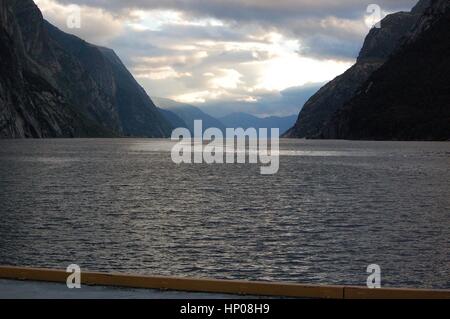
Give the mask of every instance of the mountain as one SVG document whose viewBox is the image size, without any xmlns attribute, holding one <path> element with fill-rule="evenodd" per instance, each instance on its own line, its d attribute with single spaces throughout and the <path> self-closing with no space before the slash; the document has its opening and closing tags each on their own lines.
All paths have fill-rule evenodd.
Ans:
<svg viewBox="0 0 450 319">
<path fill-rule="evenodd" d="M 373 28 L 366 38 L 358 58 L 356 64 L 344 73 L 327 84 L 322 88 L 306 102 L 302 110 L 294 127 L 286 133 L 285 137 L 300 138 L 312 138 L 319 137 L 325 124 L 330 121 L 334 114 L 339 109 L 354 96 L 360 87 L 368 80 L 370 76 L 384 64 L 392 53 L 399 47 L 404 38 L 420 18 L 423 12 L 429 5 L 431 0 L 421 0 L 411 12 L 401 12 L 389 15 L 381 21 L 381 28 Z"/>
<path fill-rule="evenodd" d="M 187 128 L 187 124 L 177 115 L 174 112 L 167 110 L 159 108 L 160 113 L 161 113 L 172 126 L 174 128 Z"/>
<path fill-rule="evenodd" d="M 343 106 L 323 128 L 321 137 L 331 139 L 409 140 L 450 140 L 450 0 L 434 0 L 417 22 L 412 30 L 405 39 L 400 49 L 393 54 L 383 66 L 371 75 L 354 97 Z"/>
<path fill-rule="evenodd" d="M 40 11 L 32 0 L 2 0 L 0 7 L 0 28 L 2 73 L 0 77 L 0 136 L 17 138 L 26 137 L 77 137 L 122 136 L 163 137 L 170 135 L 172 126 L 159 112 L 144 90 L 135 80 L 112 50 L 90 44 L 72 35 L 66 34 L 44 20 Z"/>
<path fill-rule="evenodd" d="M 295 123 L 297 116 L 280 117 L 272 116 L 273 117 L 260 118 L 243 112 L 239 113 L 237 112 L 217 119 L 205 113 L 198 108 L 188 104 L 179 103 L 169 99 L 153 97 L 152 99 L 159 108 L 162 113 L 174 127 L 184 127 L 189 129 L 192 134 L 194 127 L 194 120 L 203 120 L 203 129 L 212 128 L 218 128 L 224 132 L 226 131 L 226 128 L 257 128 L 279 128 L 281 133 L 286 131 Z"/>
<path fill-rule="evenodd" d="M 272 128 L 277 128 L 280 130 L 280 134 L 282 134 L 292 127 L 298 117 L 296 115 L 285 117 L 278 117 L 274 116 L 263 118 L 256 117 L 252 115 L 245 113 L 234 113 L 218 119 L 227 127 L 230 128 L 245 128 L 243 129 L 254 128 L 258 129 L 262 128 L 266 128 L 270 130 Z"/>
<path fill-rule="evenodd" d="M 205 113 L 198 108 L 194 106 L 187 104 L 179 103 L 170 99 L 153 97 L 153 100 L 158 107 L 162 109 L 167 110 L 173 113 L 179 117 L 186 125 L 185 127 L 189 129 L 193 134 L 194 128 L 194 120 L 203 120 L 203 130 L 210 128 L 218 128 L 224 131 L 225 126 L 217 119 Z"/>
<path fill-rule="evenodd" d="M 77 136 L 81 137 L 88 136 L 106 136 L 113 133 L 101 127 L 76 110 L 55 87 L 33 59 L 29 57 L 28 51 L 33 44 L 25 43 L 16 17 L 13 12 L 15 1 L 7 0 L 1 0 L 0 6 L 0 137 L 48 137 L 52 136 L 69 137 Z M 44 51 L 47 47 L 41 46 L 39 50 Z M 30 20 L 30 25 L 35 21 Z"/>
<path fill-rule="evenodd" d="M 216 100 L 207 101 L 200 106 L 201 110 L 216 118 L 220 118 L 228 115 L 232 113 L 237 113 L 244 112 L 254 115 L 258 117 L 275 116 L 285 117 L 294 114 L 298 114 L 300 107 L 326 83 L 309 83 L 301 86 L 291 87 L 279 92 L 269 92 L 259 95 L 257 101 L 226 101 Z"/>
</svg>

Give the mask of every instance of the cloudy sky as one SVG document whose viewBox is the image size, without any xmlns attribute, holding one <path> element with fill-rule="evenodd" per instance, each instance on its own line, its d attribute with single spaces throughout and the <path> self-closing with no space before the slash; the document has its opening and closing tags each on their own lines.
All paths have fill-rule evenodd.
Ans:
<svg viewBox="0 0 450 319">
<path fill-rule="evenodd" d="M 353 64 L 364 39 L 369 30 L 370 20 L 380 14 L 367 12 L 368 5 L 376 2 L 382 10 L 381 15 L 402 10 L 410 10 L 417 0 L 244 0 L 35 0 L 47 20 L 67 32 L 75 34 L 88 41 L 114 49 L 137 79 L 151 96 L 167 97 L 182 102 L 191 103 L 216 113 L 224 113 L 241 110 L 260 115 L 288 115 L 297 113 L 304 101 L 322 84 L 340 74 Z M 77 12 L 77 5 L 81 10 L 81 28 L 68 28 L 67 20 Z"/>
</svg>

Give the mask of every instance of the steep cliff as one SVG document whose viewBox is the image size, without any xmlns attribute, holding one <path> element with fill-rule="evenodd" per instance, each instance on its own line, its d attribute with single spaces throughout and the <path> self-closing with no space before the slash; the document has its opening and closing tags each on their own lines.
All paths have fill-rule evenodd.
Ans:
<svg viewBox="0 0 450 319">
<path fill-rule="evenodd" d="M 430 0 L 421 0 L 411 12 L 401 12 L 389 15 L 382 20 L 379 28 L 373 28 L 366 38 L 358 58 L 356 64 L 344 73 L 320 89 L 304 106 L 294 127 L 286 133 L 285 137 L 298 138 L 314 138 L 319 137 L 322 129 L 326 123 L 330 121 L 335 112 L 354 96 L 358 90 L 367 80 L 371 75 L 385 63 L 387 59 L 400 45 L 403 39 L 422 15 L 424 9 L 428 7 Z"/>
<path fill-rule="evenodd" d="M 339 110 L 322 130 L 321 137 L 331 139 L 409 140 L 450 140 L 450 0 L 434 0 L 405 39 L 401 47 L 381 68 L 371 75 L 355 96 Z"/>
<path fill-rule="evenodd" d="M 105 136 L 114 134 L 97 125 L 78 112 L 69 104 L 65 98 L 50 82 L 35 61 L 28 56 L 27 49 L 33 46 L 37 47 L 41 45 L 39 50 L 45 50 L 41 42 L 27 43 L 23 41 L 22 34 L 13 11 L 14 0 L 1 0 L 0 5 L 0 130 L 0 137 L 5 138 L 32 137 L 36 138 L 49 137 L 70 137 Z"/>
<path fill-rule="evenodd" d="M 2 74 L 0 78 L 0 137 L 60 137 L 83 136 L 125 136 L 164 137 L 169 135 L 172 127 L 159 112 L 145 92 L 135 80 L 112 50 L 97 47 L 69 34 L 64 33 L 44 20 L 37 6 L 30 0 L 1 0 L 1 25 L 0 36 L 3 44 L 0 53 L 2 68 Z"/>
</svg>

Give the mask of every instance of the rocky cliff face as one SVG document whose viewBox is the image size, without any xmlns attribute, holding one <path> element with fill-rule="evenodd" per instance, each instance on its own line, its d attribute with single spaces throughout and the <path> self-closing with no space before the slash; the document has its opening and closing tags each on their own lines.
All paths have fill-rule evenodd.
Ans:
<svg viewBox="0 0 450 319">
<path fill-rule="evenodd" d="M 128 136 L 162 137 L 169 136 L 172 127 L 158 111 L 151 100 L 120 61 L 113 51 L 92 45 L 74 36 L 64 33 L 45 21 L 36 5 L 30 0 L 2 0 L 0 8 L 0 26 L 2 75 L 0 73 L 0 137 L 53 137 Z"/>
<path fill-rule="evenodd" d="M 103 55 L 108 61 L 112 71 L 114 80 L 114 90 L 110 92 L 113 99 L 116 111 L 120 120 L 120 126 L 126 135 L 135 136 L 166 137 L 170 137 L 173 127 L 160 112 L 142 87 L 136 81 L 120 60 L 113 50 L 103 48 L 99 48 Z"/>
<path fill-rule="evenodd" d="M 389 58 L 387 62 L 378 70 L 372 74 L 353 98 L 344 105 L 322 129 L 321 137 L 331 139 L 409 140 L 450 140 L 450 0 L 434 0 L 425 12 L 415 24 L 413 29 L 408 34 L 399 50 Z"/>
<path fill-rule="evenodd" d="M 369 33 L 365 40 L 356 64 L 348 70 L 342 75 L 330 82 L 318 91 L 304 106 L 294 127 L 286 133 L 285 137 L 298 138 L 315 138 L 319 137 L 325 124 L 329 122 L 336 111 L 355 95 L 358 90 L 367 80 L 371 75 L 385 63 L 388 58 L 400 45 L 403 39 L 417 22 L 423 12 L 424 8 L 428 7 L 430 0 L 421 0 L 411 12 L 402 12 L 393 14 L 388 16 L 381 21 L 381 28 L 373 28 Z"/>
<path fill-rule="evenodd" d="M 46 49 L 42 42 L 37 40 L 31 43 L 25 43 L 16 17 L 13 11 L 13 6 L 17 1 L 5 0 L 0 2 L 0 67 L 1 71 L 0 76 L 0 137 L 10 137 L 14 138 L 25 137 L 32 137 L 36 138 L 57 136 L 62 137 L 106 136 L 113 133 L 97 125 L 75 110 L 49 80 L 38 64 L 26 52 L 32 47 L 42 51 Z"/>
</svg>

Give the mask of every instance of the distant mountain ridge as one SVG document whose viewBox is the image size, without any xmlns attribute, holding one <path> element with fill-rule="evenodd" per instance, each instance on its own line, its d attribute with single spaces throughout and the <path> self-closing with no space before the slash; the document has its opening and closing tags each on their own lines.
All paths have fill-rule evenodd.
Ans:
<svg viewBox="0 0 450 319">
<path fill-rule="evenodd" d="M 263 118 L 261 118 L 245 113 L 234 113 L 218 119 L 227 127 L 230 128 L 245 128 L 243 129 L 254 128 L 258 129 L 262 128 L 266 128 L 270 130 L 272 128 L 278 128 L 281 135 L 287 131 L 295 122 L 298 116 L 294 115 L 285 117 L 272 116 Z"/>
<path fill-rule="evenodd" d="M 39 9 L 32 0 L 2 0 L 0 7 L 0 28 L 2 73 L 0 77 L 0 137 L 12 137 L 16 138 L 120 136 L 155 137 L 165 137 L 170 135 L 173 126 L 162 116 L 144 90 L 135 80 L 113 51 L 90 44 L 72 35 L 66 34 L 44 20 Z M 19 75 L 13 79 L 12 74 Z"/>
<path fill-rule="evenodd" d="M 203 130 L 210 128 L 218 128 L 224 133 L 226 132 L 226 128 L 244 128 L 242 129 L 254 128 L 258 130 L 261 128 L 265 128 L 269 129 L 269 134 L 271 128 L 278 128 L 280 131 L 280 135 L 285 132 L 295 123 L 297 116 L 295 115 L 284 117 L 273 116 L 262 118 L 244 112 L 234 113 L 218 118 L 216 118 L 207 114 L 197 107 L 192 105 L 180 103 L 169 99 L 163 98 L 153 97 L 155 104 L 160 108 L 162 113 L 171 123 L 175 127 L 187 127 L 192 134 L 194 130 L 194 120 L 203 120 Z"/>
<path fill-rule="evenodd" d="M 381 21 L 381 28 L 373 28 L 366 38 L 358 58 L 356 64 L 340 76 L 330 82 L 320 89 L 304 106 L 295 125 L 286 133 L 286 137 L 299 138 L 320 138 L 323 128 L 332 118 L 337 111 L 357 93 L 360 88 L 369 78 L 375 71 L 379 69 L 398 48 L 432 2 L 431 0 L 421 0 L 413 9 L 411 12 L 400 12 L 389 15 Z"/>
<path fill-rule="evenodd" d="M 217 119 L 205 113 L 198 108 L 192 105 L 181 103 L 165 98 L 153 97 L 153 100 L 158 107 L 174 114 L 185 123 L 185 127 L 189 129 L 193 134 L 194 130 L 194 120 L 203 120 L 203 129 L 212 128 L 218 128 L 224 131 L 225 127 L 223 123 Z"/>
</svg>

